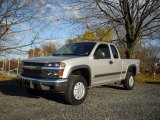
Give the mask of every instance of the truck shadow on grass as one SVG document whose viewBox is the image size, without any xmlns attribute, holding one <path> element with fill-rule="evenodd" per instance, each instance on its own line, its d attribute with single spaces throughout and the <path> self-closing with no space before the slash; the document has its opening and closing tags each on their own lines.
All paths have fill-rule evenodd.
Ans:
<svg viewBox="0 0 160 120">
<path fill-rule="evenodd" d="M 19 85 L 16 81 L 17 80 L 7 80 L 5 81 L 0 81 L 0 92 L 5 95 L 14 96 L 18 96 L 22 97 L 33 98 L 37 99 L 41 97 L 41 98 L 45 98 L 45 99 L 54 101 L 58 103 L 60 103 L 67 104 L 65 100 L 64 101 L 64 96 L 61 94 L 54 93 L 51 91 L 42 91 L 39 93 L 36 94 L 38 95 L 34 97 L 29 95 L 24 88 Z"/>
<path fill-rule="evenodd" d="M 146 84 L 153 84 L 160 85 L 160 81 L 145 81 Z"/>
<path fill-rule="evenodd" d="M 22 87 L 17 84 L 15 80 L 8 80 L 4 81 L 0 81 L 0 92 L 6 95 L 15 96 L 19 96 L 26 97 L 27 95 L 27 94 L 23 88 L 22 90 Z"/>
</svg>

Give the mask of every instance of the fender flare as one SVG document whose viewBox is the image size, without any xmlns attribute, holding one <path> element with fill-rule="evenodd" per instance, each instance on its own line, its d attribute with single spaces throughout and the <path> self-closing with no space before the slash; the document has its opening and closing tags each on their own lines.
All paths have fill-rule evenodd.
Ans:
<svg viewBox="0 0 160 120">
<path fill-rule="evenodd" d="M 131 65 L 129 65 L 126 72 L 127 75 L 127 71 L 128 72 L 130 68 L 135 67 L 135 71 L 136 69 L 135 74 L 136 76 L 137 70 L 136 65 L 134 64 Z"/>
<path fill-rule="evenodd" d="M 87 69 L 89 72 L 89 83 L 91 83 L 91 70 L 89 66 L 87 65 L 79 65 L 71 67 L 67 75 L 68 79 L 70 75 L 74 70 L 83 69 Z"/>
</svg>

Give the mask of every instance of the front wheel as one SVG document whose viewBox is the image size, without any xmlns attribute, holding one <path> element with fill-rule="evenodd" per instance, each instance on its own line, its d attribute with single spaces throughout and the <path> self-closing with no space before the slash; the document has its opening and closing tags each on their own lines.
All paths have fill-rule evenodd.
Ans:
<svg viewBox="0 0 160 120">
<path fill-rule="evenodd" d="M 126 78 L 123 82 L 124 89 L 127 90 L 132 90 L 134 87 L 135 81 L 134 74 L 132 72 L 128 72 L 126 76 Z"/>
<path fill-rule="evenodd" d="M 84 102 L 85 98 L 86 98 L 87 90 L 87 83 L 84 77 L 80 75 L 71 75 L 69 79 L 69 82 L 68 87 L 65 94 L 65 98 L 70 104 L 74 105 L 78 105 Z"/>
</svg>

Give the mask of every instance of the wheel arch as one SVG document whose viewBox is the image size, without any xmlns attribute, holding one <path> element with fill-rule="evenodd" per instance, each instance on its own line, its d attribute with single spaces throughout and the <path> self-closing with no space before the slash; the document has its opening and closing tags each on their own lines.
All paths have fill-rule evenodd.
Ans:
<svg viewBox="0 0 160 120">
<path fill-rule="evenodd" d="M 77 65 L 79 66 L 75 66 L 70 69 L 68 75 L 67 75 L 69 79 L 70 74 L 71 75 L 81 75 L 86 79 L 88 87 L 89 86 L 91 85 L 91 71 L 89 66 L 87 65 Z"/>
<path fill-rule="evenodd" d="M 137 72 L 136 67 L 136 65 L 132 64 L 133 65 L 129 65 L 128 68 L 127 72 L 132 72 L 134 75 L 135 76 Z"/>
</svg>

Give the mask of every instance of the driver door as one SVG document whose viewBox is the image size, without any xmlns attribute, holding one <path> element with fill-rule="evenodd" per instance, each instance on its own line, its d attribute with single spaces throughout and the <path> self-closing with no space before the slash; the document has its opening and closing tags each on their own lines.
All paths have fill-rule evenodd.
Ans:
<svg viewBox="0 0 160 120">
<path fill-rule="evenodd" d="M 115 69 L 113 69 L 114 63 L 113 65 L 113 60 L 111 58 L 110 50 L 108 44 L 100 44 L 95 51 L 94 56 L 94 57 L 91 64 L 92 64 L 92 72 L 93 70 L 92 79 L 92 85 L 95 85 L 103 83 L 104 84 L 106 82 L 113 81 L 115 77 L 114 75 Z"/>
</svg>

